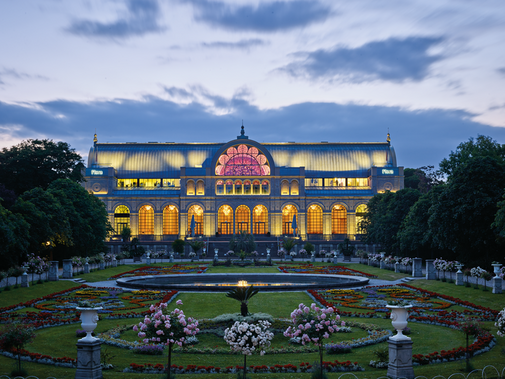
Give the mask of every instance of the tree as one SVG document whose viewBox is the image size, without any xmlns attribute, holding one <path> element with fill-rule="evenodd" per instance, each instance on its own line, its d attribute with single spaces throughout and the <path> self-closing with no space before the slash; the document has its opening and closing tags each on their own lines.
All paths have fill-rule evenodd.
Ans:
<svg viewBox="0 0 505 379">
<path fill-rule="evenodd" d="M 449 176 L 453 175 L 453 174 L 457 168 L 469 162 L 472 158 L 483 157 L 487 157 L 494 158 L 498 164 L 504 166 L 505 164 L 505 145 L 501 145 L 488 136 L 478 135 L 477 139 L 470 138 L 467 142 L 463 142 L 457 147 L 456 151 L 451 151 L 449 158 L 444 158 L 440 164 L 440 168 L 443 173 Z"/>
<path fill-rule="evenodd" d="M 9 324 L 3 328 L 2 333 L 0 333 L 0 349 L 8 351 L 17 352 L 18 358 L 18 368 L 11 373 L 11 375 L 16 376 L 26 376 L 26 371 L 21 369 L 21 349 L 28 343 L 32 342 L 35 337 L 35 335 L 32 328 L 19 324 Z"/>
<path fill-rule="evenodd" d="M 14 204 L 17 198 L 15 192 L 6 188 L 4 184 L 0 183 L 0 201 L 4 207 L 10 210 L 10 209 Z"/>
<path fill-rule="evenodd" d="M 29 139 L 9 148 L 3 148 L 0 152 L 0 176 L 4 185 L 19 195 L 24 192 L 36 187 L 41 187 L 45 189 L 54 181 L 58 179 L 69 179 L 75 182 L 81 182 L 83 179 L 82 171 L 84 167 L 81 156 L 65 142 L 55 142 L 52 140 L 47 140 Z"/>
<path fill-rule="evenodd" d="M 26 259 L 29 242 L 29 224 L 20 216 L 6 209 L 0 204 L 0 241 L 2 241 L 0 244 L 0 270 L 5 270 L 15 265 L 19 265 Z"/>
<path fill-rule="evenodd" d="M 422 193 L 427 193 L 433 188 L 442 183 L 442 172 L 438 170 L 434 170 L 434 166 L 424 166 L 416 169 L 406 168 L 404 171 L 404 182 L 405 188 L 410 188 L 418 190 Z"/>
<path fill-rule="evenodd" d="M 248 309 L 248 301 L 255 295 L 260 291 L 253 288 L 253 285 L 246 287 L 240 286 L 234 289 L 227 292 L 226 295 L 228 297 L 236 300 L 241 303 L 241 314 L 244 318 L 249 314 Z"/>
<path fill-rule="evenodd" d="M 91 256 L 103 252 L 105 248 L 104 241 L 108 234 L 113 231 L 108 219 L 108 215 L 103 202 L 93 195 L 89 193 L 79 184 L 67 179 L 59 179 L 50 184 L 48 188 L 48 192 L 57 198 L 61 204 L 71 227 L 72 243 L 73 247 L 69 248 L 68 245 L 57 244 L 54 250 L 56 255 L 60 258 L 77 255 L 82 256 Z"/>
<path fill-rule="evenodd" d="M 446 249 L 453 252 L 453 256 L 447 259 L 456 259 L 467 264 L 489 264 L 494 260 L 500 260 L 503 255 L 498 245 L 491 227 L 497 211 L 497 204 L 501 198 L 505 187 L 505 168 L 494 158 L 487 156 L 477 156 L 458 166 L 449 178 L 447 185 L 441 193 L 437 201 L 430 210 L 429 224 L 433 237 L 433 242 L 441 249 Z"/>
<path fill-rule="evenodd" d="M 184 240 L 180 239 L 177 239 L 172 242 L 172 247 L 174 251 L 175 252 L 180 255 L 184 253 L 184 247 L 186 244 Z"/>
<path fill-rule="evenodd" d="M 496 235 L 499 242 L 501 243 L 505 242 L 505 193 L 504 193 L 502 197 L 504 200 L 501 201 L 497 203 L 498 210 L 495 215 L 494 221 L 492 225 L 491 226 L 493 229 Z"/>
<path fill-rule="evenodd" d="M 253 235 L 248 233 L 244 231 L 237 234 L 230 239 L 229 245 L 229 249 L 236 252 L 240 251 L 244 251 L 246 254 L 250 254 L 252 251 L 256 250 L 256 244 Z"/>
</svg>

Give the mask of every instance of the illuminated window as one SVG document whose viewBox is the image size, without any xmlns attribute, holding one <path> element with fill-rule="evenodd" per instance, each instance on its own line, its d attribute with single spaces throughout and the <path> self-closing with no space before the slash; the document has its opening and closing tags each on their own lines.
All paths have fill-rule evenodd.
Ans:
<svg viewBox="0 0 505 379">
<path fill-rule="evenodd" d="M 151 188 L 160 187 L 161 185 L 161 180 L 159 179 L 139 179 L 139 186 L 142 188 Z"/>
<path fill-rule="evenodd" d="M 228 180 L 226 182 L 225 191 L 226 189 L 226 194 L 233 194 L 233 181 L 229 180 Z"/>
<path fill-rule="evenodd" d="M 356 233 L 360 234 L 364 231 L 362 231 L 361 222 L 362 222 L 367 211 L 367 206 L 364 204 L 360 204 L 356 209 Z"/>
<path fill-rule="evenodd" d="M 260 194 L 260 182 L 256 180 L 254 181 L 253 182 L 253 194 Z"/>
<path fill-rule="evenodd" d="M 148 205 L 143 205 L 139 211 L 139 234 L 144 235 L 154 235 L 154 210 L 152 206 Z"/>
<path fill-rule="evenodd" d="M 368 178 L 348 178 L 348 186 L 351 187 L 367 187 L 368 185 Z"/>
<path fill-rule="evenodd" d="M 346 185 L 346 178 L 325 178 L 324 181 L 324 186 L 327 187 L 345 187 Z"/>
<path fill-rule="evenodd" d="M 216 183 L 216 194 L 224 194 L 224 182 L 222 180 L 218 180 Z"/>
<path fill-rule="evenodd" d="M 138 180 L 136 179 L 118 179 L 117 184 L 118 188 L 132 188 L 137 187 Z"/>
<path fill-rule="evenodd" d="M 130 210 L 125 205 L 121 205 L 117 207 L 116 207 L 114 215 L 114 227 L 116 234 L 121 234 L 122 230 L 126 227 L 130 228 Z"/>
<path fill-rule="evenodd" d="M 298 229 L 298 224 L 297 209 L 294 205 L 288 204 L 283 208 L 282 213 L 282 220 L 283 234 L 288 234 L 292 235 L 293 234 L 293 230 L 292 226 L 293 216 L 294 218 L 295 216 L 297 229 Z"/>
<path fill-rule="evenodd" d="M 267 195 L 269 194 L 270 190 L 269 182 L 265 180 L 265 181 L 262 182 L 262 194 Z"/>
<path fill-rule="evenodd" d="M 323 179 L 321 178 L 306 178 L 305 181 L 305 187 L 322 187 L 323 185 Z"/>
<path fill-rule="evenodd" d="M 187 180 L 187 195 L 195 195 L 195 184 L 193 180 L 189 180 L 188 182 Z"/>
<path fill-rule="evenodd" d="M 299 195 L 299 184 L 297 180 L 293 180 L 291 183 L 291 195 Z"/>
<path fill-rule="evenodd" d="M 268 231 L 268 212 L 267 208 L 263 205 L 257 205 L 253 210 L 253 234 L 266 234 Z"/>
<path fill-rule="evenodd" d="M 251 193 L 252 188 L 251 185 L 251 181 L 247 180 L 245 181 L 244 182 L 244 194 L 246 195 L 250 195 Z"/>
<path fill-rule="evenodd" d="M 198 180 L 196 186 L 196 191 L 197 195 L 201 195 L 199 196 L 205 195 L 205 190 L 204 181 L 202 180 Z"/>
<path fill-rule="evenodd" d="M 266 157 L 255 147 L 242 144 L 227 149 L 226 152 L 219 157 L 215 170 L 216 175 L 221 176 L 265 176 L 270 175 L 270 169 Z"/>
<path fill-rule="evenodd" d="M 235 215 L 236 229 L 235 227 L 236 233 L 242 232 L 241 231 L 250 233 L 250 210 L 247 206 L 243 205 L 240 205 L 236 210 Z"/>
<path fill-rule="evenodd" d="M 204 212 L 201 206 L 197 205 L 193 205 L 189 208 L 188 213 L 188 219 L 187 226 L 188 234 L 191 235 L 191 222 L 194 215 L 195 225 L 195 229 L 194 233 L 195 235 L 199 235 L 203 234 L 204 219 L 203 214 L 204 216 Z"/>
<path fill-rule="evenodd" d="M 281 195 L 289 195 L 289 182 L 287 180 L 283 180 L 281 183 Z"/>
<path fill-rule="evenodd" d="M 163 179 L 162 181 L 162 185 L 163 187 L 174 188 L 180 188 L 180 179 Z"/>
<path fill-rule="evenodd" d="M 322 208 L 318 205 L 314 204 L 308 207 L 307 214 L 307 234 L 323 234 L 323 213 Z"/>
<path fill-rule="evenodd" d="M 235 194 L 238 195 L 242 194 L 242 182 L 240 180 L 236 180 L 238 181 L 235 181 Z"/>
<path fill-rule="evenodd" d="M 332 209 L 332 234 L 347 234 L 347 212 L 344 206 L 340 205 L 335 205 Z"/>
<path fill-rule="evenodd" d="M 218 215 L 218 232 L 224 235 L 233 234 L 233 209 L 228 205 L 224 205 L 219 208 Z"/>
<path fill-rule="evenodd" d="M 163 235 L 179 235 L 179 213 L 177 208 L 173 205 L 169 205 L 164 208 L 163 213 Z"/>
</svg>

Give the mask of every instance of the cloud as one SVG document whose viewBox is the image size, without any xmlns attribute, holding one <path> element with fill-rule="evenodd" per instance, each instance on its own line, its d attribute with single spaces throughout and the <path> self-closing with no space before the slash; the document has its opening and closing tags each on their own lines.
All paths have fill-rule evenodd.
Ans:
<svg viewBox="0 0 505 379">
<path fill-rule="evenodd" d="M 313 23 L 324 21 L 332 12 L 330 8 L 316 0 L 306 0 L 263 2 L 256 6 L 248 5 L 228 5 L 220 1 L 196 0 L 189 0 L 194 6 L 196 15 L 195 16 L 196 20 L 204 22 L 214 26 L 232 30 L 245 31 L 269 32 L 287 30 L 307 26 Z"/>
<path fill-rule="evenodd" d="M 346 81 L 357 83 L 374 81 L 378 80 L 396 82 L 403 82 L 408 80 L 419 81 L 425 78 L 429 73 L 430 65 L 444 58 L 442 55 L 429 55 L 429 49 L 443 42 L 443 37 L 409 37 L 404 39 L 392 38 L 386 40 L 370 42 L 357 48 L 351 48 L 336 46 L 330 49 L 321 49 L 310 52 L 297 52 L 293 56 L 302 56 L 306 59 L 291 63 L 279 69 L 294 77 L 302 77 L 310 79 L 316 79 Z"/>
<path fill-rule="evenodd" d="M 229 98 L 212 94 L 201 87 L 188 88 L 167 87 L 166 92 L 193 99 L 184 104 L 154 96 L 148 96 L 138 100 L 115 99 L 108 101 L 75 102 L 63 100 L 30 104 L 12 104 L 0 102 L 0 133 L 3 138 L 2 146 L 11 141 L 37 137 L 66 141 L 83 155 L 88 154 L 96 127 L 99 142 L 146 142 L 150 141 L 203 142 L 227 142 L 239 135 L 242 118 L 249 138 L 261 142 L 317 142 L 321 141 L 342 142 L 384 142 L 389 128 L 399 164 L 408 167 L 419 167 L 425 165 L 436 165 L 462 142 L 479 134 L 487 135 L 505 144 L 505 128 L 495 127 L 472 121 L 476 115 L 460 109 L 442 109 L 412 110 L 396 107 L 310 102 L 301 103 L 274 109 L 260 109 L 244 98 L 250 93 L 242 88 Z M 226 112 L 216 112 L 215 109 L 226 109 Z"/>
<path fill-rule="evenodd" d="M 498 67 L 497 72 L 503 75 L 505 75 L 505 67 L 501 67 L 503 68 L 499 68 Z"/>
<path fill-rule="evenodd" d="M 225 42 L 221 41 L 209 42 L 205 42 L 201 43 L 201 47 L 212 48 L 234 49 L 241 50 L 248 50 L 253 47 L 262 46 L 268 44 L 268 43 L 261 39 L 243 39 L 236 42 Z"/>
<path fill-rule="evenodd" d="M 112 22 L 102 22 L 82 19 L 73 21 L 66 31 L 75 35 L 93 38 L 118 40 L 141 36 L 151 33 L 158 33 L 164 31 L 165 27 L 161 26 L 158 22 L 160 11 L 157 0 L 125 0 L 127 11 L 124 17 L 120 18 Z"/>
<path fill-rule="evenodd" d="M 14 69 L 4 67 L 4 68 L 0 69 L 0 85 L 5 84 L 4 79 L 7 77 L 19 80 L 35 79 L 40 80 L 48 80 L 50 79 L 46 77 L 41 75 L 34 75 L 21 72 L 18 71 Z"/>
</svg>

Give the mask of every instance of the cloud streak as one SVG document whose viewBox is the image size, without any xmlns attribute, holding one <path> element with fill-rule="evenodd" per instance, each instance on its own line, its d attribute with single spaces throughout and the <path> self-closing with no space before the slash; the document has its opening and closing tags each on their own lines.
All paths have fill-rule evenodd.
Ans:
<svg viewBox="0 0 505 379">
<path fill-rule="evenodd" d="M 104 22 L 82 19 L 73 21 L 66 31 L 74 35 L 92 38 L 118 40 L 122 40 L 134 37 L 139 37 L 151 33 L 160 33 L 166 29 L 158 23 L 160 12 L 159 5 L 157 0 L 125 0 L 127 11 L 125 16 L 112 22 Z"/>
<path fill-rule="evenodd" d="M 333 80 L 357 83 L 375 81 L 403 82 L 408 81 L 421 81 L 429 75 L 429 70 L 432 64 L 443 59 L 443 55 L 429 55 L 429 49 L 443 42 L 443 37 L 409 37 L 404 39 L 392 38 L 386 40 L 370 42 L 356 48 L 337 46 L 330 49 L 321 49 L 310 52 L 299 52 L 292 55 L 301 56 L 305 59 L 293 62 L 279 69 L 294 77 L 315 80 Z"/>
<path fill-rule="evenodd" d="M 268 32 L 283 31 L 307 26 L 316 22 L 321 22 L 327 19 L 332 12 L 330 8 L 316 0 L 307 1 L 306 0 L 262 2 L 256 6 L 248 5 L 228 5 L 220 1 L 194 0 L 188 0 L 194 6 L 195 12 L 195 19 L 216 27 L 238 31 L 245 31 Z"/>
<path fill-rule="evenodd" d="M 201 43 L 201 46 L 206 48 L 221 49 L 244 50 L 249 50 L 250 48 L 267 45 L 268 43 L 261 39 L 242 39 L 242 40 L 235 42 L 216 41 L 212 42 L 205 42 Z"/>
</svg>

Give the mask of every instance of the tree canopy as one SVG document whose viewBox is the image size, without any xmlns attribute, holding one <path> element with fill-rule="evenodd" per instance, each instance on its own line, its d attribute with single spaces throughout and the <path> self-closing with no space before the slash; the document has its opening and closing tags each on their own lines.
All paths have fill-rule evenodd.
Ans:
<svg viewBox="0 0 505 379">
<path fill-rule="evenodd" d="M 83 179 L 82 171 L 84 167 L 81 156 L 65 142 L 56 142 L 46 139 L 41 140 L 37 139 L 29 139 L 9 148 L 3 148 L 0 152 L 0 175 L 1 181 L 8 189 L 12 190 L 18 195 L 28 190 L 38 187 L 45 189 L 54 181 L 58 179 L 69 179 L 75 182 L 81 182 Z"/>
</svg>

